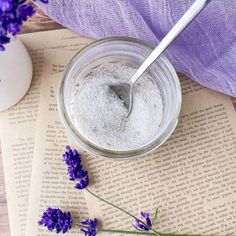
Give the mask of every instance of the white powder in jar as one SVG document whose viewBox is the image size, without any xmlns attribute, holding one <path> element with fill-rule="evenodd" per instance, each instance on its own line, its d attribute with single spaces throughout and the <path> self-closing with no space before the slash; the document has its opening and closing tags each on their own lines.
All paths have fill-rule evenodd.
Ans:
<svg viewBox="0 0 236 236">
<path fill-rule="evenodd" d="M 120 62 L 112 63 L 108 62 L 94 68 L 82 78 L 78 78 L 76 82 L 75 91 L 70 104 L 71 112 L 75 127 L 81 135 L 94 144 L 102 148 L 118 151 L 126 151 L 139 148 L 148 143 L 154 138 L 159 128 L 163 115 L 163 102 L 160 91 L 157 85 L 154 81 L 148 74 L 144 74 L 135 86 L 133 92 L 133 107 L 132 112 L 127 119 L 127 110 L 120 99 L 109 91 L 108 84 L 113 84 L 128 81 L 136 70 L 132 65 Z"/>
</svg>

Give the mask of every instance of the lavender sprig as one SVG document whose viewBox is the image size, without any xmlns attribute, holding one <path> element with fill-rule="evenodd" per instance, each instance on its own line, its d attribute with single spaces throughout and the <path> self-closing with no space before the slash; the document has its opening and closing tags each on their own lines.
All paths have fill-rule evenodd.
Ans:
<svg viewBox="0 0 236 236">
<path fill-rule="evenodd" d="M 81 233 L 82 231 L 85 235 L 86 236 L 96 236 L 97 232 L 98 220 L 95 218 L 94 220 L 88 219 L 87 219 L 83 221 L 82 220 L 82 224 L 83 226 L 81 227 L 85 226 L 87 228 L 83 228 L 81 229 Z"/>
<path fill-rule="evenodd" d="M 121 211 L 131 217 L 137 222 L 138 222 L 150 230 L 157 236 L 159 236 L 159 233 L 152 228 L 143 221 L 130 213 L 129 212 L 110 202 L 99 196 L 93 192 L 88 188 L 87 187 L 89 184 L 89 177 L 88 172 L 84 170 L 82 164 L 81 160 L 81 156 L 76 149 L 72 150 L 70 146 L 66 146 L 66 150 L 64 154 L 63 155 L 63 159 L 67 165 L 68 169 L 68 175 L 70 176 L 70 180 L 78 183 L 75 186 L 75 188 L 80 189 L 84 189 L 93 196 L 111 206 Z"/>
<path fill-rule="evenodd" d="M 54 209 L 48 208 L 45 212 L 43 216 L 41 221 L 39 221 L 39 224 L 42 225 L 46 227 L 52 232 L 55 228 L 57 234 L 61 232 L 64 233 L 68 232 L 72 225 L 72 220 L 70 216 L 70 212 L 63 213 L 60 209 Z M 142 232 L 138 231 L 117 230 L 109 229 L 104 229 L 98 228 L 98 220 L 95 218 L 94 220 L 88 219 L 84 220 L 81 224 L 75 224 L 75 225 L 80 227 L 85 236 L 95 236 L 100 232 L 106 232 L 110 234 L 118 234 L 139 235 L 143 235 L 154 236 L 157 234 L 143 231 Z M 174 234 L 160 234 L 160 236 L 199 236 L 201 235 L 196 235 Z M 66 218 L 67 220 L 60 215 L 62 214 L 66 214 Z"/>
<path fill-rule="evenodd" d="M 146 212 L 141 212 L 141 215 L 144 219 L 144 221 L 138 218 L 127 211 L 104 199 L 93 192 L 88 188 L 89 181 L 89 177 L 88 172 L 84 169 L 82 163 L 81 156 L 76 149 L 72 150 L 68 145 L 63 156 L 63 161 L 67 164 L 68 170 L 68 175 L 70 176 L 70 180 L 76 182 L 75 188 L 80 189 L 84 189 L 93 196 L 100 200 L 117 209 L 121 211 L 131 217 L 135 220 L 135 231 L 118 230 L 108 229 L 104 229 L 98 228 L 98 220 L 95 218 L 94 220 L 88 219 L 84 220 L 81 224 L 78 224 L 85 236 L 96 236 L 98 232 L 103 232 L 135 235 L 174 236 L 189 236 L 191 235 L 179 234 L 165 234 L 157 232 L 153 227 L 153 223 L 156 218 L 158 212 L 156 209 L 154 218 L 152 223 L 150 217 L 150 213 Z M 56 209 L 48 208 L 44 214 L 39 224 L 47 227 L 51 231 L 55 229 L 57 233 L 62 231 L 63 233 L 68 231 L 71 227 L 73 223 L 71 216 L 69 212 L 63 213 L 60 209 Z M 190 236 L 196 236 L 195 234 Z"/>
<path fill-rule="evenodd" d="M 68 168 L 68 175 L 70 176 L 70 180 L 76 182 L 75 188 L 78 189 L 83 189 L 87 187 L 89 183 L 89 176 L 87 171 L 85 170 L 84 169 L 81 162 L 81 156 L 78 152 L 78 151 L 74 149 L 73 151 L 70 147 L 71 146 L 67 146 L 66 149 L 65 153 L 63 155 L 63 159 L 65 162 Z"/>
<path fill-rule="evenodd" d="M 30 3 L 26 3 L 26 0 L 0 0 L 0 51 L 4 51 L 5 50 L 5 46 L 4 45 L 10 42 L 10 38 L 9 35 L 11 35 L 15 36 L 21 29 L 22 24 L 30 17 L 34 15 L 35 11 L 33 5 Z M 48 3 L 48 0 L 38 0 L 44 3 Z M 37 0 L 32 0 L 35 1 Z"/>
<path fill-rule="evenodd" d="M 42 219 L 38 222 L 40 226 L 41 225 L 45 226 L 50 231 L 56 230 L 56 233 L 60 233 L 60 232 L 64 233 L 68 232 L 71 228 L 73 224 L 73 221 L 71 217 L 71 213 L 69 212 L 63 212 L 59 209 L 48 208 L 43 214 Z"/>
</svg>

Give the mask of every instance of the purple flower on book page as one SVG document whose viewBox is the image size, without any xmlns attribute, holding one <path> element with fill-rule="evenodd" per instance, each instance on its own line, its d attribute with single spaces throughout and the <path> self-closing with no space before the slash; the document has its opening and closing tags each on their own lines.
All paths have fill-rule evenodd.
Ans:
<svg viewBox="0 0 236 236">
<path fill-rule="evenodd" d="M 146 212 L 141 212 L 141 216 L 145 219 L 146 223 L 147 226 L 144 225 L 145 224 L 141 223 L 137 218 L 135 221 L 135 228 L 139 229 L 137 230 L 145 231 L 149 231 L 149 228 L 146 226 L 153 227 L 152 226 L 152 223 L 150 219 L 150 213 Z"/>
<path fill-rule="evenodd" d="M 60 232 L 64 233 L 68 232 L 71 228 L 73 224 L 73 220 L 72 220 L 70 212 L 63 212 L 59 209 L 48 208 L 43 214 L 42 219 L 38 222 L 40 226 L 41 225 L 47 227 L 48 230 L 51 231 L 56 230 L 56 233 L 60 233 Z"/>
<path fill-rule="evenodd" d="M 87 187 L 89 183 L 89 176 L 87 171 L 85 170 L 84 169 L 81 162 L 81 156 L 76 149 L 72 150 L 69 145 L 68 147 L 67 145 L 65 153 L 63 155 L 63 159 L 67 165 L 68 169 L 68 175 L 70 176 L 70 180 L 76 182 L 75 188 L 79 189 L 83 189 Z"/>
<path fill-rule="evenodd" d="M 81 230 L 84 234 L 86 236 L 96 236 L 97 232 L 98 220 L 95 218 L 94 220 L 88 219 L 87 219 L 81 223 L 85 226 L 86 226 L 86 228 L 82 228 Z"/>
</svg>

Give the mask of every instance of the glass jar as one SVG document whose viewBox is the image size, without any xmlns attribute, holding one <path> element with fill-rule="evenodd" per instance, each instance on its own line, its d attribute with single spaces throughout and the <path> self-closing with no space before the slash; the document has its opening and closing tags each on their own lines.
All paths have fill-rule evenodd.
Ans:
<svg viewBox="0 0 236 236">
<path fill-rule="evenodd" d="M 151 52 L 154 49 L 139 40 L 123 37 L 112 37 L 97 41 L 84 48 L 73 57 L 69 63 L 63 75 L 59 84 L 58 97 L 58 107 L 60 116 L 65 127 L 68 132 L 73 139 L 75 143 L 79 145 L 84 150 L 96 155 L 113 159 L 128 159 L 144 155 L 157 148 L 165 142 L 174 130 L 178 122 L 178 118 L 181 106 L 182 97 L 181 96 L 181 89 L 178 77 L 172 65 L 163 55 L 156 60 L 147 71 L 151 74 L 160 90 L 163 103 L 163 114 L 161 123 L 154 137 L 146 144 L 132 150 L 117 151 L 103 148 L 93 143 L 83 136 L 76 128 L 72 116 L 70 105 L 71 98 L 78 79 L 86 70 L 88 73 L 91 68 L 91 64 L 97 61 L 101 63 L 106 60 L 125 60 L 133 65 L 139 66 Z"/>
</svg>

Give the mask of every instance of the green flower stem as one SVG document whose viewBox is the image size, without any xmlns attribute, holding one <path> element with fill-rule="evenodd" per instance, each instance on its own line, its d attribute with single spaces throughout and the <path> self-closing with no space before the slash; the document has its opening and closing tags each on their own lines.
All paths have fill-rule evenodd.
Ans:
<svg viewBox="0 0 236 236">
<path fill-rule="evenodd" d="M 99 229 L 98 232 L 102 232 L 115 233 L 113 234 L 118 233 L 134 235 L 147 235 L 154 236 L 157 234 L 153 233 L 136 231 L 117 230 L 107 229 Z M 202 236 L 200 235 L 195 235 L 181 234 L 165 233 L 159 233 L 160 236 Z M 78 224 L 76 225 L 82 228 L 90 229 L 92 228 L 82 225 Z"/>
<path fill-rule="evenodd" d="M 92 195 L 102 201 L 119 210 L 131 217 L 140 222 L 148 228 L 155 234 L 153 235 L 160 236 L 160 234 L 155 230 L 151 227 L 149 226 L 144 222 L 135 216 L 131 214 L 125 210 L 115 205 L 100 197 L 91 191 L 90 189 L 86 188 L 87 191 Z"/>
<path fill-rule="evenodd" d="M 100 232 L 116 233 L 128 234 L 135 235 L 147 235 L 154 236 L 156 235 L 155 233 L 141 232 L 137 231 L 133 231 L 117 230 L 113 230 L 99 229 Z"/>
<path fill-rule="evenodd" d="M 154 233 L 142 232 L 137 231 L 133 231 L 117 230 L 113 230 L 99 229 L 100 232 L 118 233 L 128 234 L 137 235 L 148 235 L 152 236 L 157 234 Z M 194 235 L 178 234 L 165 234 L 159 233 L 160 236 L 201 236 L 199 235 Z"/>
<path fill-rule="evenodd" d="M 139 235 L 149 235 L 154 236 L 157 234 L 145 232 L 133 231 L 120 230 L 104 229 L 98 229 L 98 232 L 102 232 L 115 233 L 113 234 L 118 233 L 126 234 Z M 90 229 L 92 228 L 82 225 L 78 224 L 76 225 L 82 228 Z"/>
</svg>

